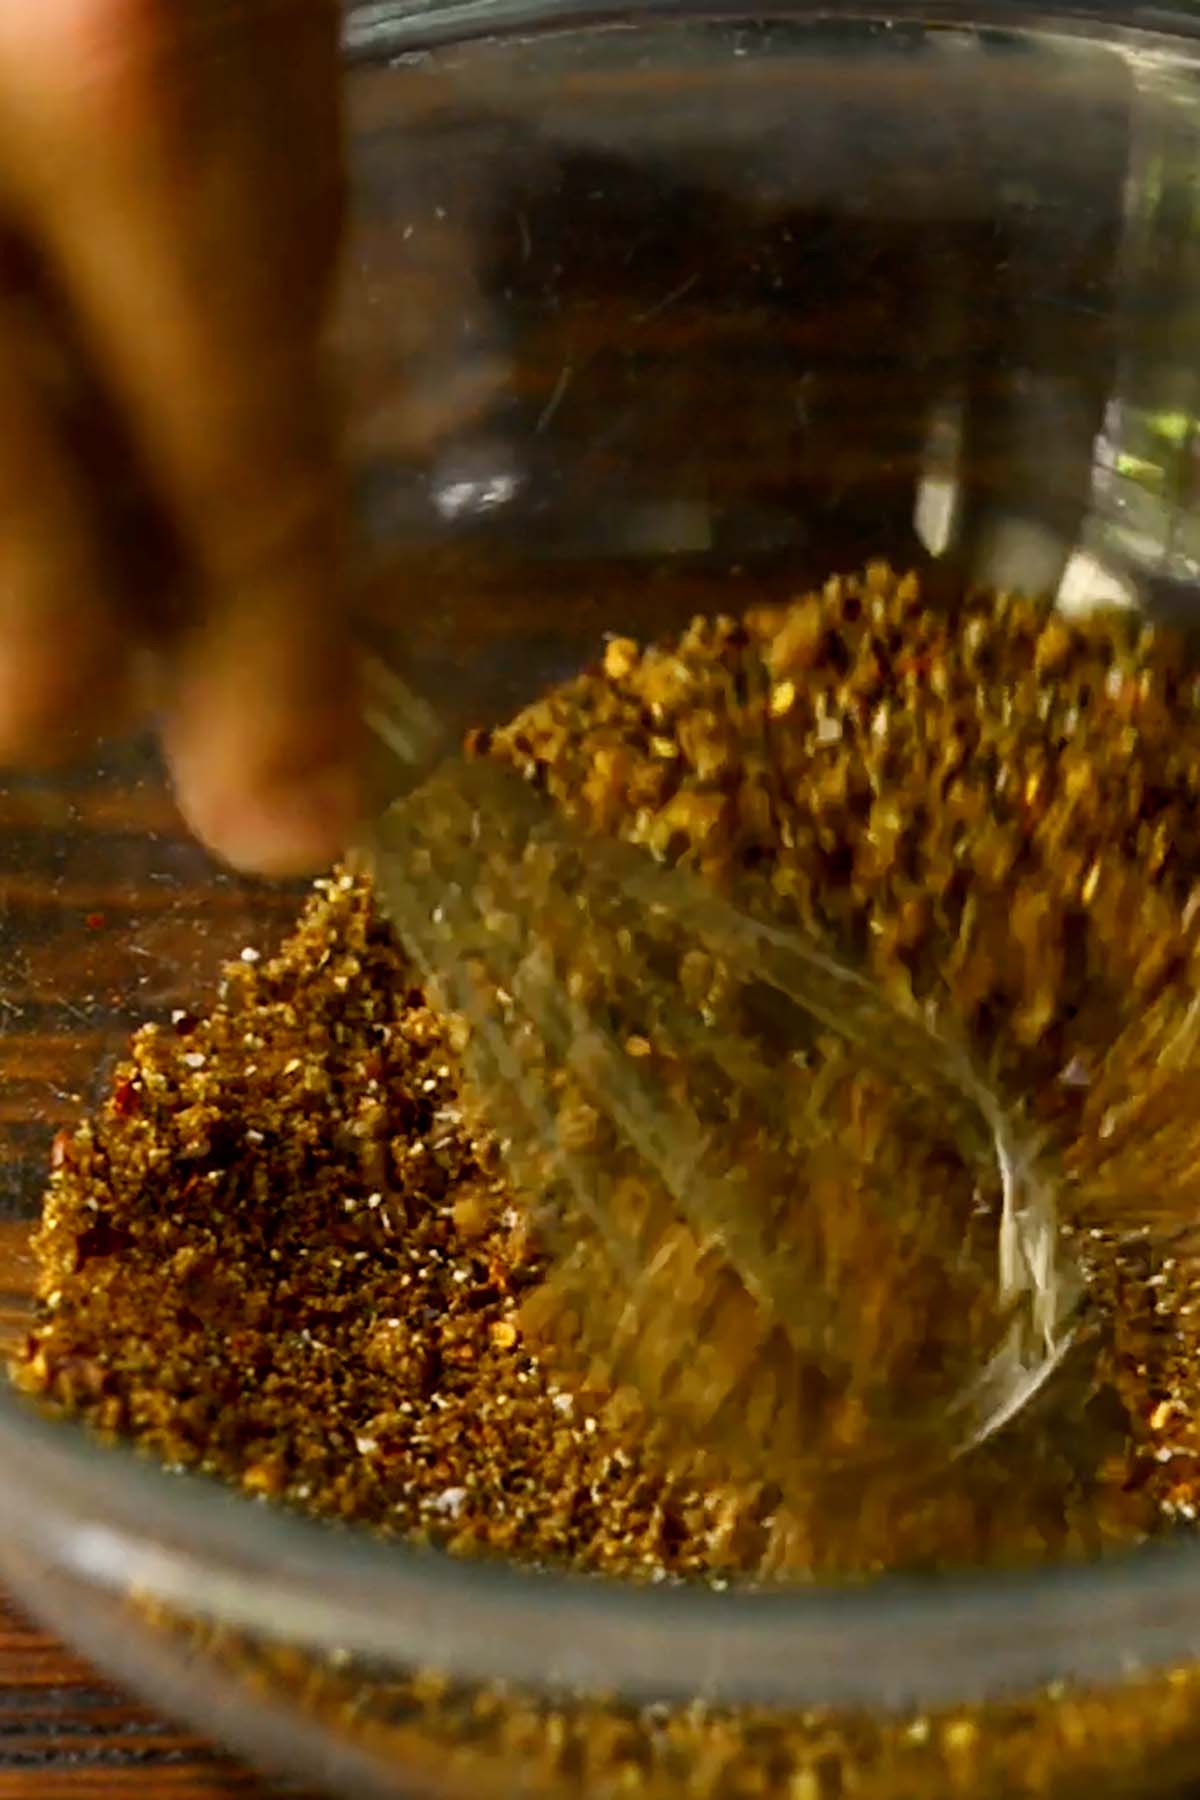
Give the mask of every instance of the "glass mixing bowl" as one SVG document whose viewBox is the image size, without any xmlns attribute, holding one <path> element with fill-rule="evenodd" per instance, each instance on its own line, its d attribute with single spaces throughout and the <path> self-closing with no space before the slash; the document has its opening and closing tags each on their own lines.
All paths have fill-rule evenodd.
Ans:
<svg viewBox="0 0 1200 1800">
<path fill-rule="evenodd" d="M 355 213 L 339 339 L 369 580 L 363 627 L 456 727 L 493 720 L 593 656 L 606 631 L 651 635 L 886 554 L 897 564 L 1056 591 L 1065 610 L 1098 598 L 1186 618 L 1200 594 L 1200 17 L 1185 9 L 993 3 L 781 8 L 556 0 L 437 1 L 352 9 L 346 23 Z M 242 1751 L 341 1794 L 625 1793 L 692 1795 L 1183 1794 L 1200 1773 L 1200 1549 L 1186 1543 L 1070 1570 L 775 1594 L 663 1591 L 466 1565 L 313 1525 L 96 1445 L 0 1393 L 0 1579 L 99 1663 Z M 0 1178 L 5 1332 L 19 1343 L 29 1315 L 28 1227 L 37 1213 L 52 1135 L 94 1101 L 133 1024 L 198 1002 L 224 957 L 280 934 L 295 897 L 224 876 L 182 835 L 151 749 L 115 746 L 90 770 L 49 781 L 11 777 L 0 791 Z"/>
</svg>

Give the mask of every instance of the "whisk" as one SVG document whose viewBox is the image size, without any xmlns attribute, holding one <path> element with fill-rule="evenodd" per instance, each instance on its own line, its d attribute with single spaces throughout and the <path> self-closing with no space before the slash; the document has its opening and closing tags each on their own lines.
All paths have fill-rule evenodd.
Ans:
<svg viewBox="0 0 1200 1800">
<path fill-rule="evenodd" d="M 627 1395 L 680 1443 L 726 1467 L 771 1480 L 925 1450 L 953 1457 L 984 1441 L 1022 1410 L 1061 1362 L 1073 1341 L 1081 1281 L 1058 1228 L 1055 1195 L 1027 1141 L 965 1055 L 931 1020 L 905 1014 L 807 934 L 758 917 L 696 876 L 618 842 L 582 836 L 529 782 L 491 760 L 447 754 L 435 713 L 380 661 L 367 664 L 367 723 L 399 764 L 402 793 L 378 818 L 369 848 L 379 897 L 450 1025 L 470 1094 L 550 1262 L 530 1319 L 585 1378 Z"/>
</svg>

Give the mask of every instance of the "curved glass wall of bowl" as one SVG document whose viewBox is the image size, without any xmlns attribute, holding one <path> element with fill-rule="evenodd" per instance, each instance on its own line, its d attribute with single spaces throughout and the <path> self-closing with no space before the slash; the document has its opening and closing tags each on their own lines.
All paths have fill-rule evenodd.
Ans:
<svg viewBox="0 0 1200 1800">
<path fill-rule="evenodd" d="M 1116 320 L 1117 358 L 1112 392 L 1096 442 L 1091 502 L 1080 538 L 1080 554 L 1064 579 L 1062 600 L 1070 608 L 1100 590 L 1120 603 L 1141 604 L 1166 617 L 1187 619 L 1194 610 L 1196 582 L 1200 577 L 1200 311 L 1200 172 L 1195 159 L 1196 124 L 1200 118 L 1200 62 L 1131 49 L 1126 54 L 1137 92 L 1125 201 L 1125 228 L 1119 263 L 1119 304 Z"/>
<path fill-rule="evenodd" d="M 1102 448 L 1131 412 L 1191 416 L 1192 375 L 1175 321 L 1165 330 L 1155 270 L 1182 276 L 1175 239 L 1186 194 L 1187 78 L 1138 46 L 1073 32 L 856 18 L 700 19 L 652 7 L 559 35 L 475 35 L 368 72 L 356 99 L 358 250 L 349 307 L 360 499 L 385 565 L 375 618 L 387 662 L 433 703 L 447 730 L 499 719 L 594 657 L 605 631 L 661 637 L 699 611 L 734 611 L 742 577 L 748 600 L 797 588 L 876 553 L 991 585 L 1126 602 L 1159 590 L 1168 525 L 1160 493 L 1148 524 L 1114 503 Z M 466 15 L 430 10 L 430 33 Z"/>
<path fill-rule="evenodd" d="M 657 636 L 686 622 L 698 602 L 679 572 L 803 583 L 881 552 L 900 563 L 949 565 L 987 583 L 1071 593 L 1100 579 L 1077 551 L 1114 568 L 1106 579 L 1120 597 L 1129 571 L 1149 568 L 1142 497 L 1157 491 L 1127 471 L 1164 468 L 1163 423 L 1185 441 L 1192 379 L 1181 328 L 1152 309 L 1154 271 L 1186 200 L 1185 73 L 1161 74 L 1141 50 L 1065 28 L 1054 33 L 861 19 L 694 19 L 654 6 L 570 32 L 487 36 L 471 7 L 421 13 L 432 41 L 472 16 L 479 35 L 365 71 L 354 96 L 358 227 L 347 311 L 358 491 L 372 539 L 410 593 L 423 554 L 434 558 L 443 611 L 392 637 L 418 688 L 472 718 L 495 716 L 571 668 L 570 619 L 585 661 L 603 628 Z M 470 694 L 447 647 L 463 607 L 487 589 L 498 618 L 533 564 L 560 608 L 553 635 L 531 619 L 519 655 L 497 644 L 490 690 Z M 359 10 L 351 42 L 375 43 L 388 9 Z M 605 588 L 597 571 L 656 574 Z"/>
</svg>

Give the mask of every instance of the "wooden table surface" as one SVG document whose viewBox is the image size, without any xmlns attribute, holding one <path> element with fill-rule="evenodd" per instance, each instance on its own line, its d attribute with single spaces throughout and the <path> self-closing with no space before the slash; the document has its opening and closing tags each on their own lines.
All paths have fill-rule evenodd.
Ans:
<svg viewBox="0 0 1200 1800">
<path fill-rule="evenodd" d="M 280 1791 L 218 1754 L 197 1737 L 149 1713 L 0 1599 L 0 1800 L 91 1800 L 98 1796 L 135 1800 L 260 1800 Z"/>
</svg>

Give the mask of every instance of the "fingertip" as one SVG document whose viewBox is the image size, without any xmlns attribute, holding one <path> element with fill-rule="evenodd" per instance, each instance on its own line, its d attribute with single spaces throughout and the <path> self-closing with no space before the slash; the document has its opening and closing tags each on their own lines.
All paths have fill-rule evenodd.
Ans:
<svg viewBox="0 0 1200 1800">
<path fill-rule="evenodd" d="M 292 639 L 237 659 L 228 637 L 208 648 L 195 665 L 185 656 L 162 733 L 180 808 L 189 827 L 220 858 L 243 873 L 289 878 L 319 872 L 347 848 L 361 819 L 357 705 L 352 684 L 342 680 L 340 646 L 330 643 L 325 661 L 312 658 Z"/>
<path fill-rule="evenodd" d="M 222 860 L 242 873 L 278 878 L 298 877 L 318 873 L 345 851 L 360 820 L 359 773 L 353 760 L 341 759 L 284 777 L 250 777 L 209 767 L 176 768 L 176 790 L 179 807 L 189 827 Z"/>
<path fill-rule="evenodd" d="M 196 834 L 224 860 L 243 872 L 275 876 L 303 875 L 319 870 L 346 849 L 360 821 L 359 736 L 361 725 L 349 609 L 327 509 L 298 506 L 282 515 L 291 527 L 273 534 L 266 553 L 214 583 L 194 622 L 170 648 L 164 670 L 167 704 L 163 735 L 182 813 Z"/>
</svg>

